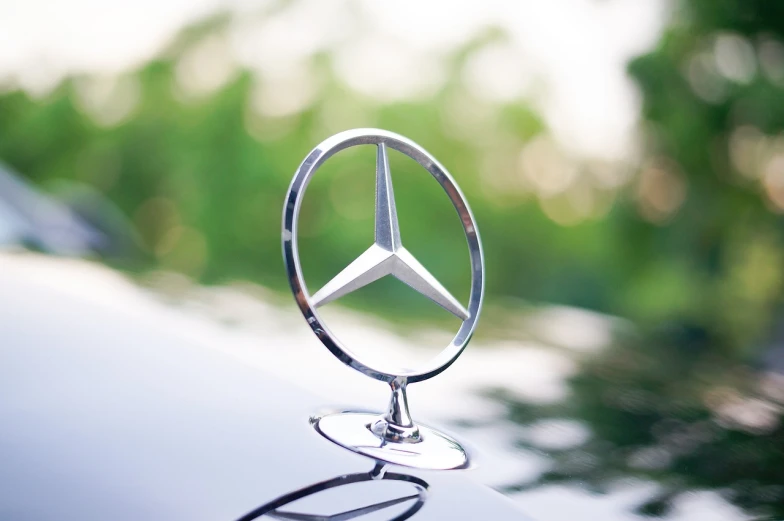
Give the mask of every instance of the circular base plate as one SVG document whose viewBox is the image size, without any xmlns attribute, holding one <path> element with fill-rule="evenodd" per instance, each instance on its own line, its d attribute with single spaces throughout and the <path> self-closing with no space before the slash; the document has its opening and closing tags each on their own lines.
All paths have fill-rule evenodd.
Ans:
<svg viewBox="0 0 784 521">
<path fill-rule="evenodd" d="M 380 438 L 371 431 L 371 427 L 380 417 L 380 413 L 350 412 L 342 412 L 323 416 L 313 421 L 313 425 L 318 432 L 333 442 L 352 451 L 381 461 L 403 466 L 421 469 L 443 470 L 465 468 L 469 466 L 468 454 L 456 440 L 431 428 L 418 424 L 421 440 L 415 443 L 407 442 L 393 442 Z"/>
</svg>

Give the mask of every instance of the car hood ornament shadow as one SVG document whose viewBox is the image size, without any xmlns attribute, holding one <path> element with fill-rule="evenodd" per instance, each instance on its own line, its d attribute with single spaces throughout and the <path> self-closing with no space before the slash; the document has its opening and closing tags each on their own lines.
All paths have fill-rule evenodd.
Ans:
<svg viewBox="0 0 784 521">
<path fill-rule="evenodd" d="M 316 147 L 305 159 L 295 174 L 285 201 L 282 237 L 284 259 L 291 287 L 297 303 L 310 327 L 321 341 L 340 361 L 370 377 L 389 384 L 392 395 L 386 412 L 382 414 L 347 411 L 323 416 L 313 421 L 316 430 L 330 440 L 353 451 L 378 460 L 415 468 L 434 469 L 466 468 L 469 464 L 467 452 L 452 438 L 436 430 L 413 422 L 409 412 L 406 391 L 407 384 L 423 381 L 438 375 L 455 361 L 469 342 L 478 321 L 483 296 L 484 278 L 482 247 L 474 218 L 462 193 L 446 169 L 417 144 L 397 134 L 377 129 L 356 129 L 334 135 Z M 388 275 L 397 278 L 462 320 L 462 324 L 453 340 L 441 353 L 417 370 L 375 367 L 364 363 L 332 334 L 318 315 L 317 308 Z M 313 295 L 309 293 L 302 274 L 297 241 L 298 218 L 305 190 L 318 168 L 336 152 L 356 145 L 376 145 L 376 163 L 375 241 L 368 249 Z M 413 158 L 438 181 L 455 207 L 465 232 L 470 256 L 472 283 L 467 309 L 403 246 L 399 229 L 388 157 L 389 148 Z"/>
<path fill-rule="evenodd" d="M 420 478 L 406 474 L 387 472 L 384 464 L 378 463 L 371 471 L 342 475 L 304 487 L 281 496 L 249 512 L 236 521 L 253 521 L 262 518 L 269 518 L 284 521 L 346 521 L 368 517 L 375 519 L 392 512 L 390 521 L 403 521 L 412 517 L 424 506 L 428 496 L 429 484 Z M 326 498 L 319 506 L 321 510 L 332 512 L 328 514 L 315 514 L 296 511 L 298 502 L 335 489 L 345 488 L 362 483 L 388 484 L 395 483 L 408 485 L 408 490 L 393 489 L 382 499 L 356 506 L 348 506 L 363 496 L 348 491 L 342 496 Z M 311 504 L 310 511 L 315 507 Z"/>
</svg>

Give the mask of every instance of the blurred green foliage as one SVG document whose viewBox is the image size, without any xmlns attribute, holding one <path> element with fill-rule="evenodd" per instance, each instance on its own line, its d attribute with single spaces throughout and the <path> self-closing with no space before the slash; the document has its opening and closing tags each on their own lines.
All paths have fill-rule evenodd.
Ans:
<svg viewBox="0 0 784 521">
<path fill-rule="evenodd" d="M 183 70 L 201 44 L 230 30 L 229 17 L 218 17 L 183 32 L 163 53 L 136 71 L 118 78 L 72 77 L 42 98 L 15 89 L 0 95 L 0 158 L 35 183 L 54 191 L 86 192 L 115 204 L 133 229 L 142 255 L 129 265 L 127 256 L 113 261 L 137 269 L 158 267 L 180 271 L 208 284 L 240 278 L 283 289 L 285 285 L 279 252 L 280 207 L 292 172 L 311 148 L 332 133 L 352 127 L 378 127 L 396 131 L 419 142 L 449 168 L 466 193 L 479 222 L 487 257 L 488 298 L 510 297 L 583 306 L 652 324 L 675 318 L 718 332 L 741 354 L 767 331 L 780 302 L 782 280 L 779 270 L 782 252 L 778 212 L 758 174 L 738 173 L 731 154 L 733 135 L 739 129 L 772 143 L 784 116 L 775 102 L 782 86 L 758 65 L 749 79 L 729 80 L 715 67 L 716 31 L 736 31 L 723 40 L 730 60 L 762 37 L 776 58 L 775 13 L 759 15 L 746 4 L 727 3 L 724 11 L 697 3 L 666 32 L 658 50 L 633 62 L 630 70 L 642 89 L 649 141 L 646 158 L 638 168 L 570 158 L 552 142 L 537 112 L 523 102 L 498 106 L 472 97 L 461 82 L 462 65 L 475 51 L 506 37 L 492 30 L 447 56 L 449 79 L 438 92 L 420 101 L 380 102 L 351 91 L 335 76 L 330 55 L 315 55 L 308 64 L 317 95 L 306 107 L 285 115 L 270 115 L 256 106 L 268 80 L 248 70 L 234 70 L 226 82 L 194 93 Z M 373 208 L 363 203 L 371 192 L 372 157 L 346 153 L 318 175 L 310 190 L 303 216 L 302 242 L 308 278 L 314 288 L 330 278 L 370 242 Z M 405 243 L 455 294 L 464 295 L 468 288 L 465 245 L 442 193 L 424 188 L 415 166 L 391 158 Z M 370 299 L 401 318 L 433 317 L 440 312 L 395 284 L 386 283 L 365 288 L 345 301 L 362 308 Z M 537 191 L 537 184 L 563 175 L 564 169 L 574 169 L 570 183 L 556 191 Z M 755 16 L 766 24 L 754 27 Z"/>
<path fill-rule="evenodd" d="M 157 59 L 121 78 L 73 77 L 41 99 L 16 90 L 0 95 L 0 158 L 40 185 L 56 191 L 80 185 L 113 202 L 128 219 L 143 253 L 134 268 L 161 267 L 180 271 L 208 283 L 247 278 L 275 288 L 285 288 L 279 253 L 280 206 L 293 171 L 310 149 L 330 134 L 351 127 L 379 127 L 398 132 L 419 142 L 451 170 L 467 195 L 479 222 L 487 257 L 487 295 L 577 305 L 653 323 L 674 318 L 717 331 L 741 352 L 766 331 L 778 306 L 782 280 L 778 273 L 782 252 L 777 212 L 754 179 L 737 173 L 729 156 L 734 128 L 751 126 L 772 137 L 783 118 L 774 102 L 781 88 L 758 71 L 746 82 L 730 81 L 706 65 L 706 78 L 690 79 L 721 91 L 721 99 L 706 102 L 683 69 L 694 53 L 711 53 L 716 30 L 736 30 L 742 39 L 776 26 L 752 28 L 750 7 L 726 7 L 726 15 L 698 3 L 665 34 L 658 51 L 635 61 L 630 68 L 644 93 L 644 114 L 649 124 L 649 158 L 634 173 L 626 166 L 571 159 L 551 143 L 530 162 L 521 161 L 521 151 L 548 140 L 546 128 L 533 109 L 522 102 L 500 106 L 470 97 L 458 74 L 471 53 L 506 36 L 492 30 L 447 57 L 451 76 L 443 88 L 425 100 L 382 103 L 350 91 L 334 74 L 330 55 L 315 56 L 308 65 L 319 89 L 312 103 L 288 115 L 267 115 L 254 104 L 267 80 L 247 70 L 235 70 L 227 82 L 205 92 L 190 93 L 183 65 L 205 40 L 228 32 L 228 18 L 220 17 L 183 32 Z M 362 203 L 372 191 L 372 156 L 356 154 L 324 167 L 311 188 L 303 216 L 302 243 L 312 286 L 325 282 L 371 241 L 373 208 Z M 457 295 L 467 293 L 466 249 L 442 193 L 424 188 L 414 166 L 392 157 L 398 207 L 406 243 Z M 348 305 L 363 306 L 370 298 L 402 318 L 439 313 L 395 284 L 374 285 L 346 299 Z M 569 186 L 557 193 L 538 193 L 531 176 L 558 176 L 557 167 L 577 170 Z M 111 119 L 124 97 L 133 99 L 127 114 Z M 774 12 L 759 19 L 775 20 Z"/>
<path fill-rule="evenodd" d="M 479 223 L 486 252 L 487 293 L 490 299 L 509 296 L 542 302 L 560 302 L 638 317 L 667 314 L 691 298 L 680 282 L 683 270 L 666 255 L 647 268 L 647 253 L 641 250 L 639 226 L 649 235 L 659 235 L 662 229 L 642 222 L 633 203 L 624 199 L 617 187 L 599 182 L 604 174 L 623 175 L 627 166 L 583 163 L 566 158 L 554 144 L 539 162 L 565 162 L 578 171 L 569 193 L 556 194 L 540 200 L 520 166 L 521 150 L 538 139 L 548 141 L 546 129 L 534 110 L 523 102 L 499 106 L 471 97 L 458 74 L 470 53 L 505 36 L 492 30 L 446 57 L 451 74 L 443 88 L 426 100 L 383 103 L 352 92 L 336 78 L 329 55 L 316 56 L 307 64 L 319 86 L 315 100 L 298 113 L 268 116 L 253 105 L 266 80 L 247 70 L 236 70 L 227 82 L 206 93 L 191 93 L 182 79 L 183 62 L 207 39 L 227 32 L 227 19 L 219 17 L 182 33 L 159 57 L 121 78 L 71 77 L 42 98 L 16 90 L 0 94 L 0 158 L 40 186 L 57 191 L 80 186 L 116 205 L 135 231 L 142 254 L 132 268 L 160 267 L 180 271 L 206 283 L 248 278 L 274 288 L 286 287 L 280 256 L 279 222 L 283 198 L 293 172 L 312 147 L 336 131 L 354 127 L 378 127 L 398 132 L 420 143 L 450 170 L 466 194 Z M 372 237 L 372 155 L 345 155 L 317 175 L 303 209 L 302 244 L 308 279 L 313 288 L 326 281 L 369 244 Z M 391 157 L 397 203 L 406 245 L 457 295 L 468 294 L 467 254 L 456 217 L 443 194 L 422 180 L 425 172 L 397 157 Z M 369 298 L 404 319 L 440 313 L 398 285 L 382 284 L 369 287 L 346 299 L 347 304 L 361 307 Z M 111 114 L 125 103 L 123 96 L 133 98 L 131 111 L 114 120 Z M 666 294 L 639 289 L 668 287 Z M 112 260 L 128 267 L 128 258 Z"/>
<path fill-rule="evenodd" d="M 333 132 L 353 127 L 378 127 L 396 131 L 420 143 L 448 167 L 466 192 L 479 222 L 487 255 L 488 295 L 583 306 L 653 324 L 673 319 L 713 331 L 742 357 L 767 334 L 779 310 L 782 291 L 782 209 L 784 205 L 784 141 L 777 136 L 784 124 L 782 55 L 780 6 L 772 2 L 685 1 L 655 51 L 634 61 L 629 68 L 642 91 L 647 155 L 637 168 L 572 159 L 551 143 L 531 161 L 520 160 L 525 151 L 547 140 L 547 130 L 534 110 L 523 102 L 498 106 L 472 97 L 461 83 L 462 64 L 474 51 L 506 37 L 492 30 L 444 58 L 451 75 L 441 90 L 423 100 L 381 103 L 352 91 L 335 76 L 330 55 L 317 55 L 307 63 L 317 89 L 313 101 L 287 115 L 268 115 L 254 103 L 268 80 L 248 70 L 234 70 L 227 81 L 203 92 L 191 92 L 182 72 L 194 49 L 229 30 L 229 17 L 218 17 L 183 32 L 164 52 L 136 71 L 118 78 L 72 77 L 41 98 L 14 89 L 0 94 L 0 159 L 41 186 L 56 191 L 76 188 L 113 202 L 127 218 L 142 253 L 130 267 L 176 269 L 208 284 L 242 277 L 276 288 L 285 288 L 279 253 L 280 206 L 293 170 L 312 147 Z M 372 191 L 372 156 L 347 155 L 318 175 L 304 210 L 302 239 L 312 286 L 327 280 L 368 244 L 372 231 L 372 208 L 363 202 Z M 458 295 L 467 291 L 464 246 L 442 193 L 424 188 L 414 166 L 393 157 L 398 206 L 407 245 Z M 368 288 L 347 302 L 360 307 L 371 297 L 402 317 L 438 313 L 394 285 Z M 538 192 L 532 178 L 558 174 L 556 166 L 565 162 L 578 172 L 561 192 Z M 112 116 L 127 103 L 127 112 Z M 129 266 L 127 257 L 113 260 Z"/>
</svg>

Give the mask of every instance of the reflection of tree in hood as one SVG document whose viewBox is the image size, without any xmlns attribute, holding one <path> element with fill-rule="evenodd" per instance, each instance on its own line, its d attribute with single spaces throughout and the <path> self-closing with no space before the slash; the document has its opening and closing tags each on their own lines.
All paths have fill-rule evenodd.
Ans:
<svg viewBox="0 0 784 521">
<path fill-rule="evenodd" d="M 550 483 L 575 483 L 599 492 L 621 480 L 636 477 L 657 482 L 662 488 L 657 495 L 639 507 L 639 512 L 651 515 L 666 515 L 680 494 L 706 489 L 717 491 L 727 500 L 753 514 L 778 519 L 784 518 L 784 431 L 782 412 L 784 401 L 784 375 L 771 372 L 755 372 L 720 354 L 721 347 L 702 332 L 681 327 L 653 335 L 655 341 L 623 342 L 584 364 L 580 373 L 571 380 L 570 397 L 561 405 L 543 407 L 515 401 L 502 393 L 498 395 L 507 405 L 510 419 L 523 425 L 550 419 L 570 418 L 588 426 L 592 434 L 584 443 L 561 450 L 546 449 L 555 466 L 536 481 L 511 488 L 525 489 Z"/>
</svg>

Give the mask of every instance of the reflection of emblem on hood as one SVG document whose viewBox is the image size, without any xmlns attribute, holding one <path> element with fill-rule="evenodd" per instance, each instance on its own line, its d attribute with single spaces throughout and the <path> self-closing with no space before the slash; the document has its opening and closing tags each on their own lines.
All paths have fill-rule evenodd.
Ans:
<svg viewBox="0 0 784 521">
<path fill-rule="evenodd" d="M 431 156 L 416 144 L 394 133 L 373 129 L 358 129 L 344 132 L 331 137 L 318 146 L 308 155 L 295 174 L 285 202 L 283 220 L 283 252 L 290 283 L 296 300 L 310 327 L 326 347 L 342 362 L 372 378 L 387 382 L 393 393 L 385 415 L 349 412 L 325 416 L 314 421 L 315 428 L 327 438 L 351 450 L 380 460 L 413 467 L 441 469 L 462 468 L 468 465 L 467 455 L 455 440 L 430 428 L 414 424 L 409 414 L 406 392 L 406 384 L 425 380 L 437 375 L 454 362 L 466 346 L 475 329 L 481 306 L 484 278 L 482 249 L 474 218 L 461 192 L 448 172 Z M 463 321 L 455 337 L 445 350 L 419 370 L 373 367 L 364 363 L 335 337 L 323 323 L 316 308 L 362 287 L 387 275 L 392 275 L 432 300 Z M 298 217 L 305 189 L 318 168 L 336 152 L 357 145 L 377 145 L 376 174 L 375 241 L 370 247 L 311 297 L 305 284 L 300 264 L 297 237 Z M 388 158 L 388 149 L 394 149 L 414 159 L 438 181 L 453 204 L 462 223 L 469 248 L 472 278 L 468 307 L 464 308 L 402 244 L 400 235 Z"/>
<path fill-rule="evenodd" d="M 341 521 L 360 520 L 366 516 L 385 511 L 394 516 L 389 521 L 402 521 L 408 519 L 421 509 L 427 497 L 428 483 L 418 477 L 396 473 L 384 473 L 383 465 L 378 465 L 370 472 L 343 475 L 325 481 L 319 482 L 284 495 L 268 503 L 257 508 L 241 517 L 236 521 L 250 521 L 265 518 L 289 521 Z M 345 509 L 359 495 L 353 494 L 339 498 L 334 498 L 318 508 L 332 512 L 328 514 L 316 514 L 296 511 L 297 507 L 294 503 L 326 491 L 347 485 L 372 481 L 377 482 L 401 482 L 410 485 L 410 493 L 392 496 L 388 499 L 353 508 Z M 314 510 L 313 505 L 308 510 Z"/>
</svg>

